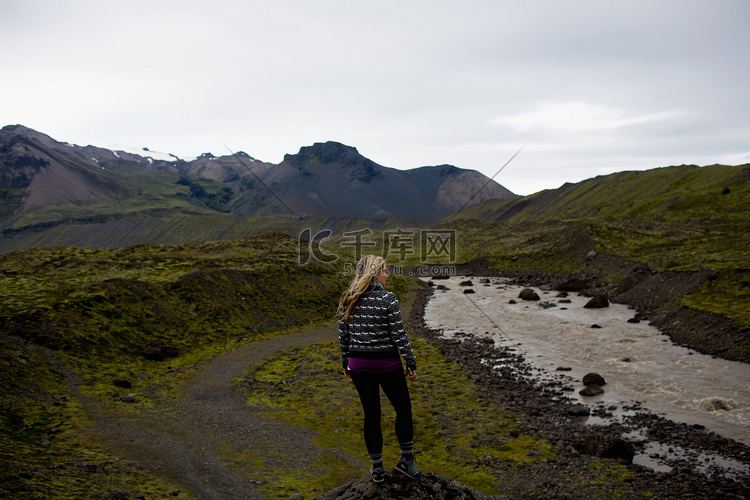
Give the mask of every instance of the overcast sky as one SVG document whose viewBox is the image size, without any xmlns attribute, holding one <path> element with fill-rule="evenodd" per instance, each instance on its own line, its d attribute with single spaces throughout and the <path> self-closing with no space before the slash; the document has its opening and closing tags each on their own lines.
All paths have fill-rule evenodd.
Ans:
<svg viewBox="0 0 750 500">
<path fill-rule="evenodd" d="M 402 169 L 446 163 L 492 175 L 525 144 L 525 149 L 494 179 L 517 194 L 528 194 L 607 173 L 682 164 L 750 163 L 750 2 L 746 0 L 667 1 L 475 0 L 446 1 L 272 0 L 204 1 L 0 0 L 0 125 L 23 124 L 65 142 L 111 148 L 143 148 L 188 157 L 207 152 L 224 155 L 229 147 L 273 164 L 315 142 L 337 141 L 357 148 L 361 154 L 382 165 Z"/>
</svg>

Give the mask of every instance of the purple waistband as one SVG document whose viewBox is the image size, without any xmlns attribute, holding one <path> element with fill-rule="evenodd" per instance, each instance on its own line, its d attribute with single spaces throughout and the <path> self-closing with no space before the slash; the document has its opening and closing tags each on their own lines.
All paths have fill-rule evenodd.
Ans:
<svg viewBox="0 0 750 500">
<path fill-rule="evenodd" d="M 359 373 L 382 373 L 392 371 L 402 367 L 400 358 L 371 359 L 359 358 L 348 358 L 348 370 Z"/>
</svg>

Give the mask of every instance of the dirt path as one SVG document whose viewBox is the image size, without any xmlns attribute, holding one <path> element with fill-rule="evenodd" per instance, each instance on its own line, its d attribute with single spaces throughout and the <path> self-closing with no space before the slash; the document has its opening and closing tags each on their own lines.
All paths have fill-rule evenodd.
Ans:
<svg viewBox="0 0 750 500">
<path fill-rule="evenodd" d="M 273 420 L 248 406 L 234 380 L 243 375 L 248 367 L 277 352 L 293 347 L 337 339 L 336 324 L 324 327 L 290 334 L 238 347 L 206 363 L 178 389 L 178 397 L 170 410 L 156 410 L 138 417 L 106 414 L 96 410 L 93 401 L 84 402 L 96 422 L 96 432 L 105 447 L 183 485 L 203 499 L 260 499 L 265 498 L 258 490 L 252 472 L 254 461 L 261 460 L 265 464 L 299 462 L 303 467 L 304 457 L 316 453 L 311 431 Z"/>
</svg>

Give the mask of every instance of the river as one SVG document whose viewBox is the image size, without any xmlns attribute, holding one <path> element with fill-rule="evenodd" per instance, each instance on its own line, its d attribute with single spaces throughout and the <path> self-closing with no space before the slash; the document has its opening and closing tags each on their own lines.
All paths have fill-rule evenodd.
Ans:
<svg viewBox="0 0 750 500">
<path fill-rule="evenodd" d="M 575 389 L 569 396 L 588 406 L 601 405 L 620 408 L 638 402 L 642 407 L 676 422 L 699 424 L 724 436 L 750 445 L 750 365 L 709 356 L 675 344 L 657 329 L 646 322 L 630 323 L 636 312 L 624 304 L 611 304 L 607 308 L 587 309 L 583 307 L 590 298 L 571 293 L 568 297 L 558 297 L 558 292 L 532 288 L 540 297 L 541 301 L 523 301 L 518 296 L 522 287 L 509 285 L 504 278 L 453 277 L 446 280 L 434 280 L 435 285 L 444 285 L 446 289 L 436 289 L 425 310 L 426 325 L 448 337 L 461 333 L 492 337 L 497 346 L 510 347 L 523 354 L 542 380 L 559 378 L 562 372 L 573 378 Z M 578 396 L 582 377 L 591 371 L 602 375 L 606 381 L 604 394 L 592 397 Z M 460 286 L 467 280 L 472 280 L 472 286 Z M 470 288 L 475 293 L 463 293 Z"/>
</svg>

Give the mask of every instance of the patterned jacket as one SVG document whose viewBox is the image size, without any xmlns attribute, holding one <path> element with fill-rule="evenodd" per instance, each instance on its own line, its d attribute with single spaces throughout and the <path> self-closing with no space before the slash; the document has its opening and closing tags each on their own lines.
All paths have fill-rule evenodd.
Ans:
<svg viewBox="0 0 750 500">
<path fill-rule="evenodd" d="M 414 355 L 402 321 L 398 300 L 395 293 L 378 288 L 362 295 L 359 303 L 352 312 L 347 322 L 339 321 L 339 340 L 343 366 L 348 367 L 348 357 L 365 358 L 383 358 L 398 357 L 399 353 L 403 356 L 408 368 L 416 370 L 416 359 Z"/>
</svg>

